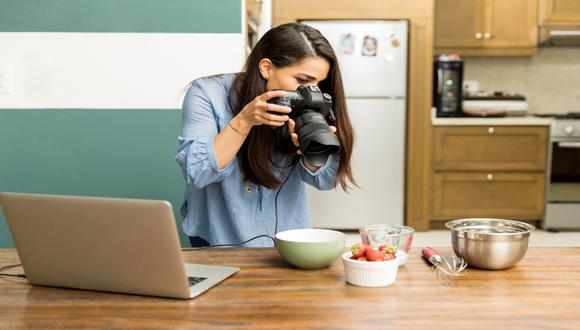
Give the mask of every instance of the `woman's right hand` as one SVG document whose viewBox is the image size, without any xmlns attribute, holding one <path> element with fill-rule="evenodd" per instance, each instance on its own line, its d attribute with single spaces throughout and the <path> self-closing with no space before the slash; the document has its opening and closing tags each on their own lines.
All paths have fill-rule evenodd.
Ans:
<svg viewBox="0 0 580 330">
<path fill-rule="evenodd" d="M 289 119 L 288 115 L 291 111 L 291 108 L 274 104 L 267 103 L 268 100 L 277 97 L 281 97 L 287 94 L 283 91 L 269 91 L 258 96 L 243 108 L 238 115 L 240 124 L 243 125 L 248 133 L 251 127 L 265 124 L 272 126 L 283 126 Z"/>
</svg>

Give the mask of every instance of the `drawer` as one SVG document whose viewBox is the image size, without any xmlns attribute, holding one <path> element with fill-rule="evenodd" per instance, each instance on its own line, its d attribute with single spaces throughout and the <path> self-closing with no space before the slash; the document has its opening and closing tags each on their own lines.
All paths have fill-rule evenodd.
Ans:
<svg viewBox="0 0 580 330">
<path fill-rule="evenodd" d="M 435 172 L 433 182 L 434 186 L 432 198 L 432 219 L 439 220 L 468 217 L 495 217 L 526 220 L 538 220 L 543 218 L 545 201 L 545 174 L 539 172 L 525 173 L 495 172 Z"/>
<path fill-rule="evenodd" d="M 521 170 L 540 171 L 546 169 L 547 161 L 549 127 L 481 126 L 458 126 L 454 127 L 446 126 L 434 128 L 434 148 L 433 165 L 435 170 Z"/>
</svg>

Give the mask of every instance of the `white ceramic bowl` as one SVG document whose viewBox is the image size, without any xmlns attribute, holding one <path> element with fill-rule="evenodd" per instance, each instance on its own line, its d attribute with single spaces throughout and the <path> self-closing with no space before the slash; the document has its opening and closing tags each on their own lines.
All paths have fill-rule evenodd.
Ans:
<svg viewBox="0 0 580 330">
<path fill-rule="evenodd" d="M 386 261 L 378 261 L 374 262 L 354 260 L 350 259 L 353 253 L 347 252 L 342 255 L 342 258 L 347 282 L 356 286 L 369 287 L 382 287 L 391 285 L 395 282 L 398 270 L 398 264 L 399 262 L 397 258 Z"/>
</svg>

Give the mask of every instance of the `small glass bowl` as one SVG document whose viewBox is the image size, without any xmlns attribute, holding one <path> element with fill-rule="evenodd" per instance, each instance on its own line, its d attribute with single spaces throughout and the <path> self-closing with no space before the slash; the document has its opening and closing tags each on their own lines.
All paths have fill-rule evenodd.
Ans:
<svg viewBox="0 0 580 330">
<path fill-rule="evenodd" d="M 414 229 L 411 227 L 395 224 L 380 224 L 376 225 L 362 226 L 359 230 L 362 242 L 376 249 L 385 244 L 390 244 L 396 247 L 397 251 L 396 255 L 399 260 L 399 266 L 403 266 L 406 262 L 408 253 L 411 248 L 414 235 Z"/>
</svg>

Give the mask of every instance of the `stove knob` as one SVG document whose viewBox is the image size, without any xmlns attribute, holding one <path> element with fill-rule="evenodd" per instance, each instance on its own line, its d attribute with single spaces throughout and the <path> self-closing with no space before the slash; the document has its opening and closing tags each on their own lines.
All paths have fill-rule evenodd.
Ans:
<svg viewBox="0 0 580 330">
<path fill-rule="evenodd" d="M 574 134 L 574 127 L 572 126 L 568 126 L 564 127 L 564 132 L 566 135 L 570 135 Z"/>
</svg>

